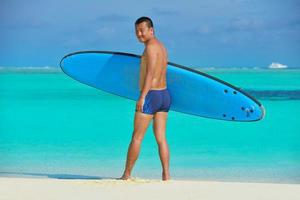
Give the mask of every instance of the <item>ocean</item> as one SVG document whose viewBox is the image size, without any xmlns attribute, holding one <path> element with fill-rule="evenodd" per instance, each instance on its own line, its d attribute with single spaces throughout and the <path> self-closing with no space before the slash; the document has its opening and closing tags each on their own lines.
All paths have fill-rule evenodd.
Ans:
<svg viewBox="0 0 300 200">
<path fill-rule="evenodd" d="M 120 177 L 123 171 L 128 147 L 133 129 L 133 121 L 135 106 L 135 102 L 97 90 L 73 80 L 58 69 L 11 69 L 0 68 L 0 176 L 21 176 L 95 179 Z M 266 110 L 266 115 L 263 120 L 255 122 L 234 122 L 209 119 L 188 115 L 171 111 L 168 116 L 167 135 L 171 156 L 170 165 L 171 177 L 175 179 L 262 182 L 300 183 L 300 69 L 216 69 L 212 70 L 206 69 L 204 72 L 217 77 L 243 89 L 256 98 L 263 104 Z M 142 144 L 140 156 L 133 171 L 132 177 L 161 179 L 161 167 L 157 146 L 151 127 L 149 127 Z"/>
</svg>

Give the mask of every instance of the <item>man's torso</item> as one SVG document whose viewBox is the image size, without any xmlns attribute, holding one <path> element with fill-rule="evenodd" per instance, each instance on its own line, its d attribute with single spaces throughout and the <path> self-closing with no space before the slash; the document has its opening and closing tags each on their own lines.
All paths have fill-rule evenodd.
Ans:
<svg viewBox="0 0 300 200">
<path fill-rule="evenodd" d="M 155 45 L 155 51 L 157 58 L 155 64 L 153 75 L 152 82 L 150 90 L 156 90 L 163 89 L 167 87 L 166 82 L 166 78 L 167 58 L 167 52 L 164 46 L 157 40 L 156 40 L 150 45 Z M 145 51 L 147 51 L 146 48 L 141 58 L 140 75 L 140 80 L 139 87 L 140 85 L 140 90 L 142 90 L 145 81 L 147 68 L 148 58 Z"/>
</svg>

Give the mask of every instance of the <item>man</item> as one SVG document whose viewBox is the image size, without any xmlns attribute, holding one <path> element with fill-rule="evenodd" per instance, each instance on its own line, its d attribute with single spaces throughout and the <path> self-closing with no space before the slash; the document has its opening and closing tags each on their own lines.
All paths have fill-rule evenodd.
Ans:
<svg viewBox="0 0 300 200">
<path fill-rule="evenodd" d="M 151 19 L 147 17 L 140 17 L 135 23 L 136 36 L 140 42 L 144 43 L 145 47 L 141 60 L 140 73 L 140 79 L 139 83 L 140 89 L 140 95 L 136 105 L 136 110 L 134 120 L 134 129 L 127 155 L 127 159 L 125 169 L 121 179 L 126 180 L 130 178 L 132 169 L 138 157 L 142 140 L 150 122 L 153 120 L 153 128 L 159 151 L 162 167 L 162 180 L 170 180 L 169 165 L 169 150 L 166 138 L 166 127 L 167 117 L 171 102 L 171 98 L 167 89 L 166 77 L 167 59 L 167 51 L 161 42 L 155 37 L 153 23 Z"/>
</svg>

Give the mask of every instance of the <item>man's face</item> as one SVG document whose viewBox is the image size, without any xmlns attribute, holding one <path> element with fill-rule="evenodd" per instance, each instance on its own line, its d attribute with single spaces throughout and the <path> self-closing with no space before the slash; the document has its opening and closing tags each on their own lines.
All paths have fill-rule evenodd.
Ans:
<svg viewBox="0 0 300 200">
<path fill-rule="evenodd" d="M 136 36 L 140 42 L 145 42 L 149 40 L 153 35 L 153 29 L 151 26 L 150 28 L 148 27 L 146 22 L 141 22 L 143 23 L 138 24 L 135 26 L 136 32 Z"/>
</svg>

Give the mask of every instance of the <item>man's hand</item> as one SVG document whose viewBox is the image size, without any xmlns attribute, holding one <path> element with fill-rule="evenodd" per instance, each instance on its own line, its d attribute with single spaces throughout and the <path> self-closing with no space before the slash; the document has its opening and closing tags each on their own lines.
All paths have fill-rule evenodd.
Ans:
<svg viewBox="0 0 300 200">
<path fill-rule="evenodd" d="M 136 110 L 142 112 L 143 107 L 145 99 L 146 98 L 140 97 L 137 102 L 136 105 Z"/>
</svg>

